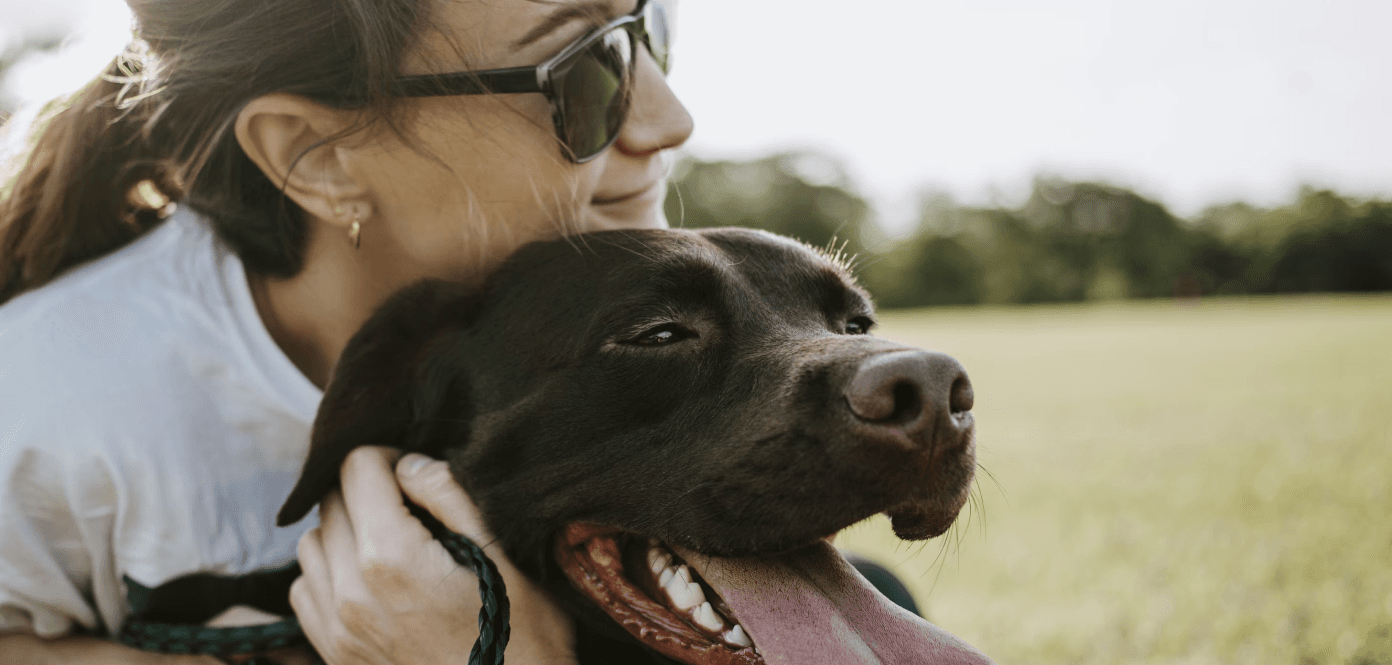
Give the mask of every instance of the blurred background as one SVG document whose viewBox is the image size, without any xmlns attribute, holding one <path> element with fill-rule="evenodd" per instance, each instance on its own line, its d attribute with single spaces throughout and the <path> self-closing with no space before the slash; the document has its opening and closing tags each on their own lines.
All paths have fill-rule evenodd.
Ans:
<svg viewBox="0 0 1392 665">
<path fill-rule="evenodd" d="M 673 226 L 758 226 L 853 255 L 858 277 L 882 305 L 880 335 L 952 353 L 965 363 L 976 386 L 981 470 L 972 502 L 950 534 L 927 544 L 900 544 L 877 519 L 849 530 L 838 543 L 880 559 L 907 580 L 930 618 L 1004 663 L 1392 663 L 1392 269 L 1392 4 L 1381 0 L 882 0 L 860 3 L 682 0 L 672 85 L 697 120 L 697 131 L 676 165 L 666 210 Z M 90 79 L 129 40 L 128 17 L 120 0 L 0 1 L 0 112 L 22 114 Z"/>
</svg>

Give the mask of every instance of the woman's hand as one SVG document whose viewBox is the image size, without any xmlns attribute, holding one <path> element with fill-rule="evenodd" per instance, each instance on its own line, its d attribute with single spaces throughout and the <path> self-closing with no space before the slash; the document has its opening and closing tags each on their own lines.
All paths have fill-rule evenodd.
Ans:
<svg viewBox="0 0 1392 665">
<path fill-rule="evenodd" d="M 396 450 L 364 446 L 353 451 L 344 462 L 341 475 L 342 492 L 333 492 L 320 506 L 320 526 L 305 533 L 298 546 L 303 575 L 291 586 L 290 601 L 310 641 L 330 665 L 452 665 L 465 663 L 476 639 L 480 600 L 476 576 L 455 562 L 447 552 L 405 508 L 401 492 L 434 515 L 448 528 L 481 544 L 504 578 L 511 607 L 511 637 L 505 653 L 510 664 L 575 663 L 573 624 L 539 587 L 515 568 L 487 532 L 479 512 L 452 477 L 446 463 L 413 454 L 402 458 L 392 473 Z"/>
</svg>

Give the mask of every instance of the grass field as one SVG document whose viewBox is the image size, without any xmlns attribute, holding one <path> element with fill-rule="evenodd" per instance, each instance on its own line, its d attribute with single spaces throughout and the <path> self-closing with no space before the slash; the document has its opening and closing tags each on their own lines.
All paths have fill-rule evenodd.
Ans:
<svg viewBox="0 0 1392 665">
<path fill-rule="evenodd" d="M 975 384 L 980 466 L 975 501 L 948 535 L 924 545 L 899 543 L 881 517 L 848 530 L 837 544 L 878 558 L 906 578 L 933 621 L 970 641 L 1002 664 L 1145 663 L 1227 664 L 1392 663 L 1392 297 L 1328 297 L 958 310 L 885 313 L 880 336 L 947 352 L 964 362 Z"/>
</svg>

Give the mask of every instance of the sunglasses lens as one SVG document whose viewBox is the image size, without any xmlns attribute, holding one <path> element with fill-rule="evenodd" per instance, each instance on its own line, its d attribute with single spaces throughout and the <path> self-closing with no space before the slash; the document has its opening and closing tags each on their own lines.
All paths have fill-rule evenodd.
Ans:
<svg viewBox="0 0 1392 665">
<path fill-rule="evenodd" d="M 670 72 L 671 45 L 673 37 L 672 30 L 674 15 L 674 9 L 669 0 L 649 0 L 643 11 L 643 26 L 647 33 L 649 49 L 660 68 L 665 74 Z"/>
<path fill-rule="evenodd" d="M 564 110 L 564 135 L 567 146 L 578 161 L 593 157 L 610 145 L 619 132 L 628 110 L 631 63 L 634 51 L 632 39 L 628 30 L 616 29 L 610 31 L 581 53 L 574 63 L 558 80 L 558 96 Z"/>
</svg>

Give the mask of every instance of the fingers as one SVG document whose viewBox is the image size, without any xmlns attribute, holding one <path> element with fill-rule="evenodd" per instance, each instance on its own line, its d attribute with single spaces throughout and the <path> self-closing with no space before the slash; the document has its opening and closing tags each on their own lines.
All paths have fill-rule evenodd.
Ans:
<svg viewBox="0 0 1392 665">
<path fill-rule="evenodd" d="M 404 507 L 402 493 L 440 519 L 447 527 L 483 545 L 506 580 L 514 618 L 514 638 L 508 656 L 516 650 L 519 662 L 540 662 L 559 654 L 573 662 L 573 629 L 567 616 L 531 581 L 514 568 L 483 525 L 480 512 L 455 481 L 447 464 L 418 455 L 407 455 L 398 465 L 394 451 L 378 448 L 358 448 L 345 461 L 342 471 L 342 493 L 333 492 L 319 505 L 320 525 L 301 538 L 299 550 L 302 575 L 291 587 L 291 602 L 312 644 L 331 664 L 452 662 L 471 647 L 477 636 L 477 621 L 480 604 L 476 577 L 460 567 Z"/>
<path fill-rule="evenodd" d="M 400 451 L 389 448 L 365 446 L 353 450 L 344 461 L 341 472 L 342 506 L 351 517 L 352 530 L 355 536 L 359 556 L 365 563 L 384 558 L 399 558 L 403 551 L 418 547 L 430 539 L 428 532 L 410 515 L 403 503 L 393 467 Z"/>
<path fill-rule="evenodd" d="M 289 595 L 290 604 L 312 645 L 321 653 L 330 653 L 328 644 L 321 642 L 329 634 L 324 608 L 336 606 L 331 591 L 331 584 L 325 558 L 320 529 L 314 528 L 306 532 L 300 539 L 297 551 L 302 575 L 291 584 Z"/>
<path fill-rule="evenodd" d="M 467 537 L 482 547 L 504 578 L 511 604 L 513 637 L 508 650 L 509 663 L 516 656 L 516 662 L 574 662 L 574 635 L 572 621 L 537 584 L 522 574 L 509 559 L 484 525 L 481 513 L 454 478 L 447 463 L 416 454 L 407 454 L 397 464 L 397 477 L 406 496 L 433 514 L 448 528 Z M 471 593 L 472 610 L 481 604 L 476 593 Z"/>
<path fill-rule="evenodd" d="M 396 449 L 373 446 L 363 446 L 352 450 L 345 459 L 341 468 L 341 485 L 347 508 L 356 522 L 375 525 L 378 521 L 399 519 L 399 514 L 405 512 L 392 468 L 400 453 Z"/>
<path fill-rule="evenodd" d="M 480 512 L 454 478 L 446 462 L 431 459 L 422 455 L 412 453 L 404 456 L 396 466 L 397 478 L 404 493 L 414 502 L 427 510 L 451 530 L 467 537 L 480 545 L 490 544 L 494 541 L 484 524 Z"/>
<path fill-rule="evenodd" d="M 303 596 L 301 600 L 306 609 L 318 609 L 316 599 L 323 598 L 331 602 L 333 597 L 329 594 L 332 587 L 331 579 L 326 560 L 320 529 L 316 527 L 307 531 L 300 539 L 297 550 L 298 559 L 301 569 L 301 575 L 292 586 L 292 605 L 299 615 L 301 607 L 295 606 L 294 586 L 300 586 Z"/>
<path fill-rule="evenodd" d="M 393 468 L 397 454 L 385 449 L 359 448 L 345 461 L 342 471 L 342 492 L 331 492 L 319 506 L 320 526 L 305 533 L 299 546 L 302 575 L 291 587 L 291 602 L 312 644 L 332 664 L 453 662 L 462 648 L 466 653 L 477 635 L 478 594 L 476 578 L 461 568 L 405 508 Z M 463 493 L 451 482 L 443 486 L 446 505 L 458 507 Z M 420 652 L 420 658 L 403 655 Z M 437 637 L 421 640 L 421 634 Z"/>
<path fill-rule="evenodd" d="M 413 546 L 430 537 L 422 527 L 415 533 L 399 533 L 398 526 L 416 524 L 415 519 L 403 519 L 409 514 L 400 498 L 402 491 L 416 503 L 427 509 L 449 528 L 478 542 L 491 542 L 478 511 L 453 478 L 446 463 L 413 453 L 408 455 L 391 471 L 399 451 L 388 448 L 363 446 L 352 451 L 343 463 L 341 480 L 343 501 L 354 526 L 362 556 L 371 560 L 379 548 L 390 544 L 372 539 L 373 534 L 394 534 L 400 537 L 414 536 Z"/>
<path fill-rule="evenodd" d="M 319 529 L 328 583 L 333 597 L 338 601 L 361 599 L 368 596 L 361 574 L 361 568 L 373 560 L 363 556 L 363 548 L 353 521 L 346 509 L 342 493 L 335 491 L 330 493 L 320 505 L 320 525 Z"/>
</svg>

